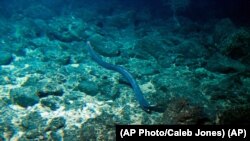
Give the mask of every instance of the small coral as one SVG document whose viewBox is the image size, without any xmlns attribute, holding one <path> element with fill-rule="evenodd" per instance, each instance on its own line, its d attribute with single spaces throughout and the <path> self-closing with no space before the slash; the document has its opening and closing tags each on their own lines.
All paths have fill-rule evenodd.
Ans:
<svg viewBox="0 0 250 141">
<path fill-rule="evenodd" d="M 188 100 L 186 99 L 178 99 L 170 102 L 170 103 L 167 107 L 163 115 L 163 124 L 176 124 L 180 125 L 201 124 L 205 124 L 209 121 L 207 120 L 209 119 L 205 118 L 203 110 L 201 107 L 190 104 Z"/>
</svg>

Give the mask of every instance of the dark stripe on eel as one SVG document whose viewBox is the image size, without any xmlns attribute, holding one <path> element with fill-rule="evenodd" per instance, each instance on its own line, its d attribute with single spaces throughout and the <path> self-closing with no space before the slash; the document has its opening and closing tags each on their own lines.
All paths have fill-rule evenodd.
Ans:
<svg viewBox="0 0 250 141">
<path fill-rule="evenodd" d="M 102 60 L 100 55 L 95 52 L 90 42 L 88 41 L 87 40 L 88 52 L 90 53 L 91 57 L 96 63 L 105 68 L 109 70 L 112 70 L 118 72 L 123 75 L 126 79 L 131 85 L 135 94 L 135 96 L 137 100 L 144 111 L 148 112 L 150 111 L 152 107 L 150 105 L 143 96 L 142 92 L 139 86 L 131 74 L 124 68 L 123 67 L 114 65 L 106 62 Z"/>
</svg>

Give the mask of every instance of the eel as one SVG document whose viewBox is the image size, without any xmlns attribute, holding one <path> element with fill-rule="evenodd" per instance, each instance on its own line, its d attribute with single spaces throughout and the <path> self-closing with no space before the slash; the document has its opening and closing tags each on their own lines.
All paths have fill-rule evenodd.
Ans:
<svg viewBox="0 0 250 141">
<path fill-rule="evenodd" d="M 91 41 L 87 41 L 87 48 L 89 53 L 91 57 L 96 63 L 105 68 L 109 70 L 112 70 L 118 72 L 130 83 L 135 94 L 136 99 L 139 103 L 141 107 L 144 111 L 149 112 L 153 109 L 155 108 L 155 106 L 151 106 L 144 97 L 142 92 L 139 86 L 136 81 L 133 77 L 130 72 L 129 72 L 124 68 L 120 66 L 114 65 L 106 62 L 102 60 L 101 56 L 94 51 L 93 47 L 90 42 Z"/>
</svg>

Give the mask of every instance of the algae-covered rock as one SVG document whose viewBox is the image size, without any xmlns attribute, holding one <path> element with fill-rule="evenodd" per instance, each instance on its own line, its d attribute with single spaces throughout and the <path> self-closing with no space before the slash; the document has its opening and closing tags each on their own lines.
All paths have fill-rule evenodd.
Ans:
<svg viewBox="0 0 250 141">
<path fill-rule="evenodd" d="M 37 92 L 35 88 L 31 87 L 22 87 L 20 88 L 16 88 L 11 90 L 10 93 L 10 98 L 12 101 L 12 103 L 17 104 L 23 107 L 33 106 L 34 105 L 38 103 L 39 101 L 39 97 L 37 96 Z"/>
<path fill-rule="evenodd" d="M 4 51 L 0 51 L 0 56 L 1 54 L 0 61 L 0 65 L 6 65 L 10 64 L 13 59 L 12 56 L 12 54 L 8 52 Z"/>
<path fill-rule="evenodd" d="M 94 82 L 88 81 L 84 81 L 82 82 L 78 85 L 78 89 L 81 91 L 86 93 L 87 95 L 94 96 L 98 93 L 98 87 Z"/>
</svg>

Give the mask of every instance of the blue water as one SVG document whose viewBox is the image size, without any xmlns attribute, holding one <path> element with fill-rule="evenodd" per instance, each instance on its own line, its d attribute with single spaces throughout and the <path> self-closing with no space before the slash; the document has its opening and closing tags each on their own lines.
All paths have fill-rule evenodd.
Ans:
<svg viewBox="0 0 250 141">
<path fill-rule="evenodd" d="M 25 0 L 0 0 L 0 136 L 0 140 L 75 140 L 115 140 L 115 124 L 128 124 L 153 125 L 157 124 L 176 125 L 232 125 L 237 124 L 250 125 L 250 117 L 250 27 L 249 0 L 183 0 L 160 0 L 156 1 L 148 0 L 95 0 L 91 1 L 83 0 Z M 94 53 L 99 55 L 97 59 L 92 59 L 88 51 L 86 42 L 90 42 L 94 49 Z M 112 66 L 110 71 L 107 65 Z"/>
</svg>

